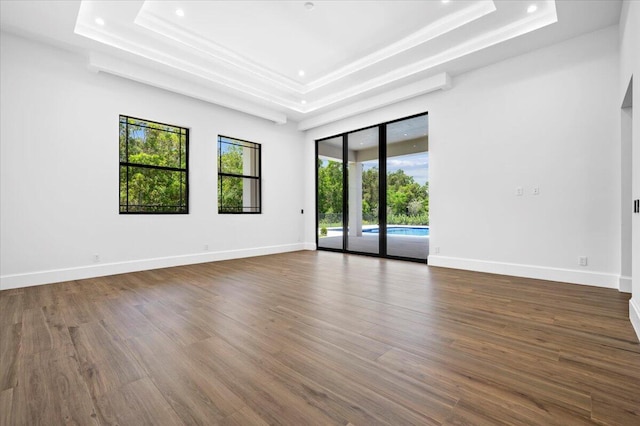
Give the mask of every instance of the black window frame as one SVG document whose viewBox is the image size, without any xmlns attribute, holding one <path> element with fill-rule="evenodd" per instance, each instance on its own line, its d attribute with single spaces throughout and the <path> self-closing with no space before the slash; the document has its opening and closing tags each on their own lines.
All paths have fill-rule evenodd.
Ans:
<svg viewBox="0 0 640 426">
<path fill-rule="evenodd" d="M 121 114 L 119 116 L 119 135 L 121 130 L 121 127 L 124 123 L 125 127 L 126 142 L 125 145 L 125 161 L 122 161 L 122 154 L 119 147 L 119 214 L 158 214 L 162 215 L 171 214 L 189 214 L 189 128 Z M 129 120 L 133 120 L 162 127 L 174 128 L 181 130 L 178 132 L 171 132 L 167 130 L 165 132 L 177 133 L 184 137 L 184 153 L 185 157 L 184 161 L 185 167 L 177 167 L 161 166 L 129 162 L 129 157 L 128 153 L 129 145 Z M 132 167 L 166 171 L 179 172 L 184 174 L 184 191 L 181 190 L 181 200 L 184 199 L 184 205 L 172 206 L 147 206 L 133 205 L 129 203 L 129 174 Z M 126 175 L 126 203 L 122 204 L 121 194 L 122 176 L 124 172 Z M 165 211 L 159 210 L 151 211 L 129 210 L 134 206 L 138 208 L 145 208 L 166 209 L 171 208 L 177 210 L 171 211 Z M 134 125 L 138 127 L 146 127 L 139 124 Z M 180 159 L 179 164 L 182 163 L 180 154 Z"/>
<path fill-rule="evenodd" d="M 224 135 L 218 135 L 217 151 L 218 161 L 218 214 L 262 214 L 262 166 L 261 162 L 262 154 L 262 144 Z M 251 179 L 257 181 L 257 207 L 249 206 L 242 206 L 239 211 L 237 208 L 230 208 L 224 209 L 221 203 L 222 197 L 222 179 L 226 177 L 246 179 Z M 256 175 L 247 175 L 234 173 L 230 173 L 222 171 L 222 164 L 221 145 L 222 143 L 246 147 L 249 143 L 251 148 L 256 150 L 257 160 L 256 166 L 257 170 Z M 255 209 L 254 211 L 244 211 L 245 207 Z M 229 141 L 236 141 L 240 143 L 234 143 Z"/>
</svg>

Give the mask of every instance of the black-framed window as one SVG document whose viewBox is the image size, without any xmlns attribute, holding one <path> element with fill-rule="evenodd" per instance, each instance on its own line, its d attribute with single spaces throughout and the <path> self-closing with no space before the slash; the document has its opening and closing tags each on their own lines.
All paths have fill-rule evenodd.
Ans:
<svg viewBox="0 0 640 426">
<path fill-rule="evenodd" d="M 242 140 L 220 135 L 218 139 L 218 212 L 235 214 L 246 213 L 261 214 L 261 144 Z"/>
<path fill-rule="evenodd" d="M 189 130 L 185 128 L 127 116 L 119 115 L 119 172 L 120 214 L 188 214 L 188 154 Z"/>
</svg>

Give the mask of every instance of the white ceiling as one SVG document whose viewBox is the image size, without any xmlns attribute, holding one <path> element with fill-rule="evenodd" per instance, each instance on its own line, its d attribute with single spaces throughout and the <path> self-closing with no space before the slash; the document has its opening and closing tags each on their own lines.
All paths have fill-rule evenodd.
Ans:
<svg viewBox="0 0 640 426">
<path fill-rule="evenodd" d="M 310 8 L 307 1 L 55 1 L 4 1 L 0 3 L 0 24 L 2 29 L 86 54 L 91 68 L 177 92 L 278 122 L 297 121 L 302 130 L 435 90 L 450 88 L 451 76 L 616 23 L 620 16 L 621 0 L 526 0 L 314 1 Z M 533 12 L 526 11 L 532 4 L 538 9 Z"/>
</svg>

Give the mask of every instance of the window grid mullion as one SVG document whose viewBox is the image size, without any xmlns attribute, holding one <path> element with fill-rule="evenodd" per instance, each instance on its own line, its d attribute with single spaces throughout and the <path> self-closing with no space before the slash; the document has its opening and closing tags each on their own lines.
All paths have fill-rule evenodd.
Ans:
<svg viewBox="0 0 640 426">
<path fill-rule="evenodd" d="M 125 132 L 124 147 L 125 161 L 120 161 L 120 174 L 126 177 L 125 182 L 120 182 L 120 188 L 126 190 L 125 205 L 120 203 L 119 213 L 136 214 L 188 214 L 188 151 L 189 129 L 132 117 L 120 115 L 120 129 L 124 128 Z M 141 143 L 148 143 L 148 130 L 160 135 L 172 134 L 176 136 L 158 137 L 159 146 L 154 147 L 152 154 L 163 156 L 172 156 L 175 162 L 175 153 L 173 149 L 176 141 L 178 145 L 178 167 L 163 166 L 137 163 L 130 162 L 130 133 L 132 127 L 139 128 L 134 132 L 142 132 Z M 132 168 L 146 169 L 152 171 L 174 172 L 179 174 L 142 174 L 143 179 L 153 179 L 158 182 L 156 187 L 151 189 L 160 191 L 160 196 L 156 195 L 151 198 L 149 192 L 139 189 L 138 199 L 144 202 L 140 204 L 133 204 L 130 195 L 133 189 L 131 180 L 134 176 Z M 141 152 L 146 152 L 144 147 Z M 175 191 L 172 196 L 170 191 Z"/>
<path fill-rule="evenodd" d="M 218 138 L 218 213 L 245 214 L 254 214 L 261 213 L 261 145 L 253 142 L 232 138 L 227 136 L 219 135 Z M 237 173 L 231 173 L 223 169 L 223 156 L 231 152 L 237 152 L 238 148 L 240 149 L 240 157 L 243 158 L 245 153 L 248 152 L 252 161 L 251 168 L 257 171 L 257 175 L 248 175 Z M 241 194 L 225 194 L 225 181 L 228 188 L 235 185 L 232 180 L 226 181 L 226 179 L 238 179 L 243 181 L 248 180 L 258 183 L 257 185 L 253 184 L 248 188 L 241 186 Z M 245 205 L 245 191 L 251 191 L 250 200 L 250 205 Z M 244 168 L 244 162 L 240 165 L 236 163 L 231 165 L 233 169 Z M 249 148 L 252 151 L 244 151 Z"/>
<path fill-rule="evenodd" d="M 126 154 L 125 159 L 128 163 L 129 157 L 129 121 L 130 120 L 126 119 L 126 123 L 125 146 L 125 150 Z M 125 166 L 126 172 L 126 211 L 129 212 L 129 207 L 130 203 L 129 198 L 129 166 Z"/>
</svg>

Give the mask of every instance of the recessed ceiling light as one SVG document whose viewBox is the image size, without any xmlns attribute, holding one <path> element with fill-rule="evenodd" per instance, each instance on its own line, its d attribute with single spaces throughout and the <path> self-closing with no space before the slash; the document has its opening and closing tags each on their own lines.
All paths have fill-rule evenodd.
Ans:
<svg viewBox="0 0 640 426">
<path fill-rule="evenodd" d="M 408 134 L 406 133 L 404 133 L 404 136 L 408 136 Z"/>
<path fill-rule="evenodd" d="M 449 0 L 441 0 L 442 3 L 445 4 L 449 3 L 451 1 Z"/>
<path fill-rule="evenodd" d="M 180 9 L 176 9 L 175 14 L 180 17 L 184 17 L 185 15 L 185 14 L 184 10 L 179 8 Z"/>
<path fill-rule="evenodd" d="M 301 102 L 303 105 L 307 103 L 307 101 L 305 100 L 301 100 Z"/>
<path fill-rule="evenodd" d="M 310 2 L 306 2 L 304 5 L 304 7 L 308 10 L 312 10 L 314 7 L 315 6 L 314 3 Z"/>
<path fill-rule="evenodd" d="M 305 75 L 305 71 L 303 70 L 299 70 L 298 73 L 299 76 L 302 77 Z"/>
<path fill-rule="evenodd" d="M 104 19 L 103 19 L 99 17 L 97 18 L 95 18 L 95 23 L 101 26 L 104 26 L 105 24 L 105 23 Z"/>
<path fill-rule="evenodd" d="M 533 4 L 527 7 L 527 13 L 533 13 L 538 10 L 536 9 L 538 8 L 537 5 Z"/>
</svg>

